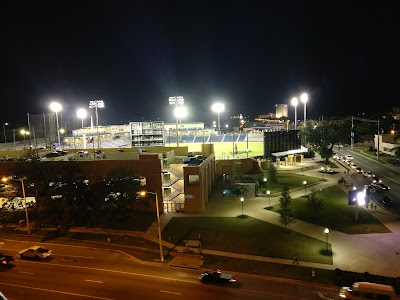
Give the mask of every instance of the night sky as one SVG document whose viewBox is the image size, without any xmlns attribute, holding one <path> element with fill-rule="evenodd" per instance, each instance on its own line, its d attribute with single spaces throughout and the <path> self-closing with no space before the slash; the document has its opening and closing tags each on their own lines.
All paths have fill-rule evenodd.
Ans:
<svg viewBox="0 0 400 300">
<path fill-rule="evenodd" d="M 172 107 L 167 103 L 170 96 L 183 96 L 189 111 L 186 121 L 204 122 L 208 125 L 217 118 L 210 107 L 217 99 L 225 103 L 226 111 L 221 114 L 221 120 L 232 115 L 254 116 L 275 111 L 275 104 L 290 104 L 290 98 L 308 92 L 307 116 L 315 118 L 323 116 L 349 116 L 361 112 L 386 114 L 395 106 L 400 106 L 397 83 L 399 70 L 399 5 L 394 1 L 217 1 L 117 1 L 16 1 L 1 1 L 0 88 L 1 101 L 0 122 L 9 122 L 11 126 L 25 122 L 27 113 L 40 114 L 49 112 L 48 104 L 55 98 L 64 106 L 62 114 L 74 114 L 79 107 L 87 108 L 90 100 L 103 99 L 106 107 L 99 111 L 100 119 L 111 125 L 142 120 L 161 120 L 173 123 Z M 299 104 L 297 111 L 299 120 L 303 118 L 303 105 Z M 289 117 L 294 118 L 294 108 L 289 105 Z"/>
</svg>

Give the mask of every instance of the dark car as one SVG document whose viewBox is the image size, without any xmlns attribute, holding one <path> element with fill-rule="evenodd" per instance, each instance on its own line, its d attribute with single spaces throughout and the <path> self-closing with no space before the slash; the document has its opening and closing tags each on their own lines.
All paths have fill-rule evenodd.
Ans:
<svg viewBox="0 0 400 300">
<path fill-rule="evenodd" d="M 374 187 L 379 190 L 384 191 L 389 191 L 390 189 L 390 187 L 382 183 L 376 183 L 378 184 L 374 184 Z"/>
<path fill-rule="evenodd" d="M 234 279 L 232 274 L 222 273 L 220 269 L 215 269 L 215 270 L 207 272 L 202 273 L 199 277 L 199 278 L 203 283 L 220 284 L 233 284 L 237 283 L 236 279 Z"/>
<path fill-rule="evenodd" d="M 61 154 L 60 153 L 55 151 L 56 152 L 51 152 L 46 154 L 45 156 L 46 158 L 59 157 Z"/>
<path fill-rule="evenodd" d="M 394 205 L 394 204 L 393 200 L 388 197 L 389 196 L 383 195 L 379 197 L 378 200 L 379 203 L 386 207 L 393 207 Z"/>
</svg>

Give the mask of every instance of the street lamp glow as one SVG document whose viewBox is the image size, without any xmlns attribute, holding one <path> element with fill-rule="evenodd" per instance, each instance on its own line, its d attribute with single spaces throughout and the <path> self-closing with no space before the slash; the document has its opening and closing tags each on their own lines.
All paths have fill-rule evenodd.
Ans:
<svg viewBox="0 0 400 300">
<path fill-rule="evenodd" d="M 329 252 L 328 239 L 329 229 L 327 228 L 326 227 L 324 231 L 326 235 L 326 254 L 330 253 Z"/>
<path fill-rule="evenodd" d="M 241 197 L 240 200 L 242 204 L 242 217 L 243 215 L 243 207 L 244 201 L 244 197 Z"/>
<path fill-rule="evenodd" d="M 294 96 L 291 100 L 291 104 L 295 107 L 295 131 L 297 128 L 297 111 L 298 99 L 295 97 Z"/>
<path fill-rule="evenodd" d="M 308 94 L 306 93 L 302 93 L 300 97 L 301 102 L 304 104 L 304 125 L 302 126 L 305 126 L 306 122 L 306 106 L 308 99 Z"/>
<path fill-rule="evenodd" d="M 224 111 L 225 109 L 225 105 L 222 103 L 216 103 L 211 106 L 211 108 L 212 110 L 217 113 L 218 121 L 218 133 L 220 133 L 220 113 Z"/>
<path fill-rule="evenodd" d="M 52 102 L 51 104 L 50 102 L 50 108 L 54 113 L 55 111 L 56 117 L 56 125 L 58 140 L 58 145 L 59 147 L 61 143 L 60 142 L 59 126 L 58 117 L 58 111 L 59 113 L 62 109 L 62 105 L 60 103 L 56 102 Z"/>
<path fill-rule="evenodd" d="M 179 119 L 181 123 L 181 119 L 187 117 L 187 108 L 183 106 L 179 106 L 174 109 L 174 113 L 175 117 Z"/>
<path fill-rule="evenodd" d="M 77 110 L 77 114 L 78 118 L 80 118 L 82 122 L 82 129 L 83 127 L 83 121 L 87 116 L 87 112 L 84 108 L 80 108 Z"/>
<path fill-rule="evenodd" d="M 306 191 L 307 181 L 303 181 L 303 183 L 305 191 L 305 197 L 306 195 Z"/>
<path fill-rule="evenodd" d="M 270 192 L 271 194 L 270 190 L 267 190 L 268 199 L 269 203 L 268 207 L 270 208 L 271 207 L 270 202 Z"/>
</svg>

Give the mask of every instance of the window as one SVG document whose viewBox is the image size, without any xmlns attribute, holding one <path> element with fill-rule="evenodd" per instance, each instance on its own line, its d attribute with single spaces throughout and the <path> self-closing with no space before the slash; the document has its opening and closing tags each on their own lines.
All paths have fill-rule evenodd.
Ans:
<svg viewBox="0 0 400 300">
<path fill-rule="evenodd" d="M 188 185 L 199 185 L 199 175 L 189 175 Z"/>
</svg>

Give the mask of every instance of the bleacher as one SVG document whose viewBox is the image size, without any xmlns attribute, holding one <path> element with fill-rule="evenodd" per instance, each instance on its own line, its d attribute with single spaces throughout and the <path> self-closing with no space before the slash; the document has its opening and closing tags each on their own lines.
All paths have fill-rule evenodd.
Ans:
<svg viewBox="0 0 400 300">
<path fill-rule="evenodd" d="M 204 142 L 205 144 L 206 140 L 208 140 L 209 136 L 195 136 L 193 143 L 202 143 Z"/>
<path fill-rule="evenodd" d="M 243 133 L 240 133 L 239 135 L 239 139 L 238 137 L 237 142 L 242 142 L 246 141 L 247 134 Z"/>
<path fill-rule="evenodd" d="M 179 141 L 183 143 L 193 143 L 195 136 L 193 135 L 184 135 L 180 137 Z"/>
<path fill-rule="evenodd" d="M 221 135 L 210 135 L 209 143 L 223 142 L 224 137 L 225 135 L 223 134 Z"/>
</svg>

